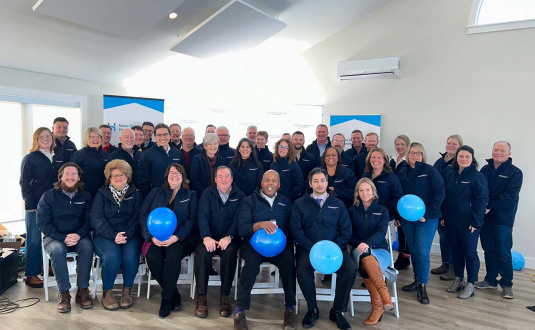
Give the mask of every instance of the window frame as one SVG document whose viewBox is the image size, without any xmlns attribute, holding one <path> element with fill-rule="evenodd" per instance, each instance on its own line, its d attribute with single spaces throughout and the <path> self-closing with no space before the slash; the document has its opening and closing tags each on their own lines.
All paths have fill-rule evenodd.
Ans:
<svg viewBox="0 0 535 330">
<path fill-rule="evenodd" d="M 475 34 L 493 32 L 512 30 L 531 28 L 535 28 L 535 19 L 506 22 L 477 25 L 477 18 L 482 4 L 484 0 L 473 0 L 472 3 L 467 29 L 467 34 Z"/>
</svg>

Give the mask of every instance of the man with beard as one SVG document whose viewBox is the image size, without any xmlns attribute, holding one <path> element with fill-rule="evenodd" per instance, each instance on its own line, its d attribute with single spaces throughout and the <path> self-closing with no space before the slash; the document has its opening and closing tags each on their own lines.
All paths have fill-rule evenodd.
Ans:
<svg viewBox="0 0 535 330">
<path fill-rule="evenodd" d="M 100 131 L 101 130 L 103 137 L 102 146 L 102 150 L 103 150 L 108 153 L 111 153 L 117 150 L 117 147 L 113 146 L 110 142 L 112 135 L 112 129 L 109 125 L 105 124 L 103 124 L 99 126 Z"/>
<path fill-rule="evenodd" d="M 319 124 L 316 129 L 316 135 L 317 139 L 312 142 L 311 144 L 306 147 L 306 151 L 312 154 L 315 158 L 317 167 L 321 166 L 321 160 L 324 152 L 326 148 L 331 146 L 330 140 L 328 134 L 329 136 L 328 127 L 324 124 Z"/>
<path fill-rule="evenodd" d="M 76 302 L 84 309 L 93 308 L 93 302 L 88 289 L 93 255 L 93 246 L 89 236 L 91 229 L 89 215 L 92 201 L 90 193 L 83 190 L 82 171 L 76 163 L 66 163 L 58 170 L 58 181 L 54 184 L 54 188 L 44 193 L 39 202 L 37 209 L 36 221 L 39 228 L 45 236 L 43 242 L 46 253 L 50 256 L 55 277 L 59 289 L 57 312 L 64 313 L 71 311 L 70 295 L 69 291 L 71 287 L 67 262 L 67 252 L 77 252 L 77 285 Z"/>
<path fill-rule="evenodd" d="M 193 157 L 202 152 L 197 146 L 195 142 L 195 131 L 190 127 L 185 127 L 182 133 L 182 138 L 180 150 L 183 157 L 184 166 L 186 173 L 189 179 L 190 173 L 190 167 Z"/>
<path fill-rule="evenodd" d="M 118 148 L 110 155 L 111 159 L 109 160 L 118 159 L 125 160 L 130 166 L 132 170 L 132 174 L 131 183 L 137 186 L 138 168 L 138 163 L 141 156 L 139 149 L 135 144 L 135 134 L 133 130 L 128 128 L 122 130 L 119 138 L 121 142 L 118 144 Z"/>
<path fill-rule="evenodd" d="M 353 166 L 357 180 L 360 180 L 363 176 L 366 164 L 366 159 L 369 151 L 375 148 L 379 145 L 379 141 L 378 134 L 374 133 L 375 132 L 371 132 L 366 134 L 366 138 L 365 142 L 366 150 L 360 153 L 353 158 Z"/>
<path fill-rule="evenodd" d="M 345 138 L 343 134 L 339 133 L 338 133 L 334 135 L 333 136 L 332 146 L 339 152 L 341 158 L 342 164 L 342 166 L 350 169 L 353 170 L 353 158 L 349 156 L 345 150 Z"/>
<path fill-rule="evenodd" d="M 363 142 L 364 138 L 362 133 L 361 131 L 357 129 L 358 130 L 353 130 L 351 134 L 351 139 L 352 147 L 346 151 L 347 155 L 352 158 L 353 158 L 359 154 L 366 151 L 366 148 L 364 143 Z"/>
<path fill-rule="evenodd" d="M 298 163 L 302 171 L 304 181 L 307 182 L 308 176 L 311 170 L 316 166 L 317 162 L 314 156 L 303 148 L 305 141 L 304 134 L 300 131 L 295 131 L 292 136 L 292 140 L 294 147 L 296 151 L 296 155 Z M 307 186 L 305 183 L 305 190 Z"/>
<path fill-rule="evenodd" d="M 172 147 L 179 149 L 181 148 L 182 142 L 181 138 L 182 132 L 181 126 L 177 123 L 172 123 L 169 127 L 171 131 L 171 140 L 169 144 Z"/>
</svg>

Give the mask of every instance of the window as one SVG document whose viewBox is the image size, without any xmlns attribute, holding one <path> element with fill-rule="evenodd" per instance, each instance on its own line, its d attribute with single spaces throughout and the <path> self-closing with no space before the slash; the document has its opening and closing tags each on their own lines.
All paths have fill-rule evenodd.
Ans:
<svg viewBox="0 0 535 330">
<path fill-rule="evenodd" d="M 470 16 L 467 29 L 467 34 L 481 33 L 535 27 L 535 1 L 531 0 L 473 0 Z"/>
</svg>

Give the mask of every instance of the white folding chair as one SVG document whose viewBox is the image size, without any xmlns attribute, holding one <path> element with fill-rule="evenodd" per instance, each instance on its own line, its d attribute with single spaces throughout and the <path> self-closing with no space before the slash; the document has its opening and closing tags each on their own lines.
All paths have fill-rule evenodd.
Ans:
<svg viewBox="0 0 535 330">
<path fill-rule="evenodd" d="M 220 275 L 210 275 L 209 278 L 208 282 L 208 286 L 221 286 L 221 279 Z M 238 263 L 236 268 L 235 273 L 234 279 L 232 285 L 234 288 L 234 295 L 235 301 L 237 298 L 237 288 L 238 274 L 239 260 L 239 256 L 238 258 Z M 195 298 L 196 292 L 196 280 L 195 275 L 194 273 L 193 286 L 193 294 L 192 298 Z M 220 260 L 220 256 L 216 255 L 214 255 L 212 259 L 213 260 Z"/>
<path fill-rule="evenodd" d="M 328 288 L 316 288 L 316 300 L 321 301 L 334 301 L 336 286 L 337 276 L 336 272 L 332 274 L 331 286 Z M 298 314 L 299 306 L 299 300 L 304 298 L 304 296 L 296 279 L 296 314 Z M 317 272 L 314 272 L 314 276 L 316 276 Z"/>
<path fill-rule="evenodd" d="M 183 262 L 186 262 L 187 266 L 186 267 L 186 273 L 181 273 L 177 282 L 177 284 L 185 284 L 190 286 L 190 296 L 193 300 L 194 298 L 193 284 L 194 278 L 194 253 L 190 254 L 182 259 Z M 151 272 L 149 268 L 148 273 L 147 296 L 149 300 L 150 296 L 151 285 L 158 284 L 157 281 L 151 278 Z"/>
<path fill-rule="evenodd" d="M 271 274 L 273 268 L 275 268 L 275 272 L 274 277 L 272 281 L 268 280 L 269 281 L 259 281 L 255 280 L 255 283 L 252 290 L 251 289 L 251 294 L 275 294 L 284 293 L 284 289 L 280 285 L 280 275 L 278 267 L 268 262 L 263 262 L 260 266 L 260 273 L 264 268 L 268 270 L 269 274 Z M 245 266 L 245 260 L 241 259 L 241 267 Z M 261 273 L 258 274 L 261 276 Z"/>
<path fill-rule="evenodd" d="M 102 280 L 98 278 L 100 273 L 101 267 L 101 260 L 99 256 L 95 254 L 93 264 L 94 266 L 92 270 L 92 274 L 93 290 L 92 294 L 93 298 L 96 298 L 97 292 L 97 285 L 102 284 Z M 144 264 L 140 263 L 138 267 L 138 271 L 134 280 L 134 283 L 138 284 L 137 293 L 137 297 L 140 297 L 142 280 L 144 275 L 145 275 L 146 269 Z M 122 274 L 117 274 L 116 280 L 115 280 L 114 284 L 123 284 L 123 278 Z"/>
<path fill-rule="evenodd" d="M 42 250 L 43 268 L 43 274 L 44 272 L 43 281 L 43 286 L 45 293 L 45 300 L 49 302 L 49 292 L 48 287 L 58 286 L 54 276 L 51 280 L 49 275 L 50 267 L 49 261 L 51 260 L 50 256 L 46 252 L 44 248 L 44 244 L 43 240 L 45 235 L 42 235 L 41 246 Z M 72 257 L 76 263 L 77 253 L 75 252 L 67 252 L 67 258 Z M 71 280 L 71 276 L 75 276 L 77 272 L 69 272 L 69 277 L 72 285 L 76 285 L 76 278 L 73 280 Z"/>
<path fill-rule="evenodd" d="M 387 282 L 390 282 L 392 285 L 391 295 L 394 306 L 395 312 L 396 317 L 399 318 L 399 302 L 397 292 L 397 279 L 398 271 L 394 267 L 394 262 L 392 252 L 392 241 L 391 228 L 389 224 L 388 228 L 387 237 L 391 254 L 391 262 L 390 266 L 388 266 L 383 275 Z M 354 316 L 354 302 L 360 301 L 361 302 L 370 302 L 369 292 L 365 289 L 352 289 L 350 294 L 351 310 L 351 315 Z"/>
</svg>

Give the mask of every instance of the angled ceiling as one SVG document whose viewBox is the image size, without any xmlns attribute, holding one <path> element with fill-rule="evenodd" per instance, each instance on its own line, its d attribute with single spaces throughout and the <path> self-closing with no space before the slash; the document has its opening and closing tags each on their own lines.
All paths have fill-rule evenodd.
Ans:
<svg viewBox="0 0 535 330">
<path fill-rule="evenodd" d="M 146 0 L 113 0 L 122 3 L 138 4 L 124 10 L 123 15 L 115 20 L 109 14 L 103 15 L 102 21 L 91 27 L 96 22 L 84 21 L 83 15 L 76 17 L 77 12 L 65 5 L 54 8 L 54 12 L 64 16 L 60 19 L 39 13 L 39 6 L 44 13 L 47 0 L 43 0 L 36 10 L 31 10 L 38 0 L 3 0 L 0 4 L 0 66 L 106 83 L 122 86 L 123 80 L 133 75 L 140 70 L 156 62 L 172 56 L 187 56 L 174 53 L 168 49 L 197 26 L 230 2 L 230 0 L 159 0 L 159 10 L 148 10 L 141 7 Z M 275 35 L 272 39 L 294 40 L 306 45 L 299 51 L 303 51 L 353 23 L 361 17 L 390 1 L 391 0 L 339 0 L 335 1 L 313 0 L 243 0 L 247 3 L 287 24 L 287 27 Z M 176 5 L 175 11 L 179 15 L 177 19 L 171 20 L 165 15 L 159 19 L 157 18 Z M 88 4 L 104 3 L 109 4 L 109 0 L 86 0 Z M 69 0 L 52 0 L 58 5 Z M 107 7 L 111 11 L 113 6 Z"/>
</svg>

